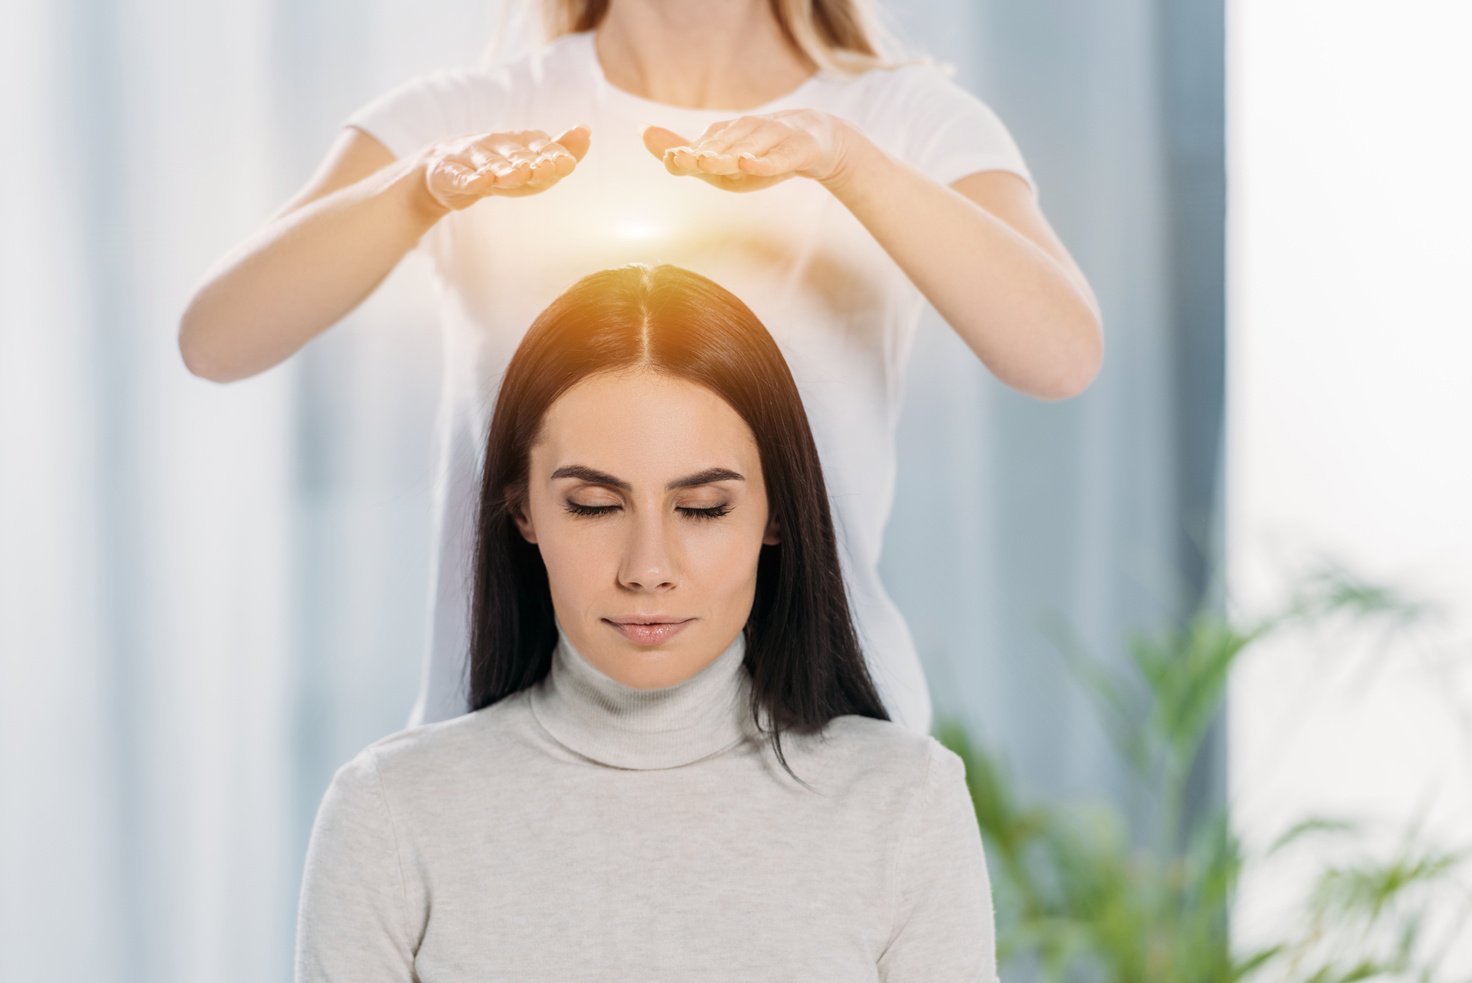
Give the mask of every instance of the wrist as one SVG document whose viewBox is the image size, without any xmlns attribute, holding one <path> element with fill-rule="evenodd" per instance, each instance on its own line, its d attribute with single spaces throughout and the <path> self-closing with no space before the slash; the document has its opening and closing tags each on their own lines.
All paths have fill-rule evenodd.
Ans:
<svg viewBox="0 0 1472 983">
<path fill-rule="evenodd" d="M 394 179 L 391 185 L 406 204 L 413 216 L 423 224 L 426 229 L 453 210 L 437 200 L 430 192 L 427 179 L 430 161 L 423 158 L 412 158 Z"/>
<path fill-rule="evenodd" d="M 875 165 L 874 158 L 881 153 L 856 125 L 847 120 L 836 118 L 834 164 L 827 174 L 820 178 L 819 182 L 837 197 L 844 198 L 859 188 L 865 175 L 871 173 Z"/>
</svg>

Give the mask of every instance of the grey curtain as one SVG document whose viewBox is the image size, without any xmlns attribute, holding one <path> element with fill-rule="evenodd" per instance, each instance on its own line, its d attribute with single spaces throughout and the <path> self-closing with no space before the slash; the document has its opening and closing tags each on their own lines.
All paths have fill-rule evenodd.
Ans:
<svg viewBox="0 0 1472 983">
<path fill-rule="evenodd" d="M 1143 841 L 1150 833 L 1150 810 L 1041 626 L 1055 620 L 1065 623 L 1091 656 L 1123 669 L 1127 632 L 1154 632 L 1200 604 L 1220 606 L 1211 584 L 1222 515 L 1219 508 L 1223 390 L 1225 188 L 1223 6 L 1219 3 L 965 3 L 958 0 L 896 9 L 908 34 L 957 69 L 957 78 L 995 107 L 1012 130 L 1038 179 L 1043 210 L 1093 283 L 1104 313 L 1105 366 L 1089 390 L 1068 402 L 1044 403 L 1016 393 L 995 379 L 933 311 L 928 311 L 911 365 L 908 403 L 900 431 L 900 481 L 885 547 L 885 576 L 917 636 L 939 715 L 961 719 L 1008 760 L 1025 794 L 1049 799 L 1097 796 L 1117 803 Z M 1218 720 L 1193 779 L 1196 812 L 1225 798 L 1225 742 Z"/>
</svg>

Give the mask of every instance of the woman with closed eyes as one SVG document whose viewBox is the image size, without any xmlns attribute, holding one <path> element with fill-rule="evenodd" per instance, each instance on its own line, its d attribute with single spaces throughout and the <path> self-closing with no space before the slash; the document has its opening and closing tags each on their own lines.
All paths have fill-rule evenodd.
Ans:
<svg viewBox="0 0 1472 983">
<path fill-rule="evenodd" d="M 637 262 L 678 264 L 722 283 L 770 326 L 804 400 L 833 498 L 839 559 L 856 600 L 852 615 L 877 686 L 899 722 L 924 735 L 931 727 L 931 703 L 913 638 L 877 572 L 895 479 L 895 432 L 916 323 L 927 300 L 1003 383 L 1043 400 L 1068 398 L 1088 385 L 1103 358 L 1098 308 L 1087 282 L 1039 208 L 1034 179 L 1007 127 L 992 109 L 928 62 L 895 58 L 867 0 L 541 0 L 546 42 L 516 60 L 429 72 L 367 102 L 349 115 L 318 175 L 251 241 L 227 257 L 200 288 L 181 321 L 179 346 L 192 372 L 222 381 L 248 377 L 282 361 L 357 305 L 408 252 L 427 260 L 442 288 L 443 387 L 437 429 L 432 612 L 412 724 L 444 719 L 470 709 L 470 681 L 464 676 L 471 620 L 463 585 L 470 574 L 474 500 L 492 395 L 528 324 L 568 284 L 587 271 Z"/>
<path fill-rule="evenodd" d="M 298 918 L 296 980 L 371 983 L 857 981 L 996 982 L 991 886 L 961 757 L 890 719 L 867 670 L 850 615 L 821 466 L 797 388 L 773 339 L 748 307 L 713 281 L 677 267 L 628 265 L 579 280 L 538 317 L 509 363 L 492 415 L 475 524 L 469 713 L 378 739 L 337 771 L 320 806 L 308 851 Z"/>
</svg>

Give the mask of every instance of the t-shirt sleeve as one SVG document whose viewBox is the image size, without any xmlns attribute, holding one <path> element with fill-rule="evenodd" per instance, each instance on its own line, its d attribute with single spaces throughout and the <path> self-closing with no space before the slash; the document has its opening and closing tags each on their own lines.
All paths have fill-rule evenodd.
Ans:
<svg viewBox="0 0 1472 983">
<path fill-rule="evenodd" d="M 294 978 L 297 983 L 410 983 L 414 980 L 414 950 L 397 836 L 383 790 L 373 750 L 369 747 L 338 769 L 321 801 L 307 851 L 298 912 Z"/>
<path fill-rule="evenodd" d="M 509 79 L 504 67 L 480 68 L 458 67 L 441 69 L 413 77 L 357 107 L 341 123 L 362 130 L 382 143 L 398 160 L 409 158 L 433 143 L 461 135 L 490 132 L 501 123 L 508 100 Z M 435 268 L 442 266 L 449 216 L 436 223 L 410 251 L 427 257 Z"/>
<path fill-rule="evenodd" d="M 1005 123 L 990 105 L 954 81 L 938 65 L 922 64 L 898 68 L 903 94 L 898 103 L 908 129 L 910 163 L 942 185 L 949 185 L 965 175 L 986 170 L 1007 170 L 1027 179 L 1037 196 L 1037 185 L 1018 145 Z"/>
<path fill-rule="evenodd" d="M 877 964 L 882 983 L 997 983 L 995 912 L 978 820 L 966 781 L 964 760 L 931 737 L 926 777 L 911 803 L 897 851 L 895 916 L 892 936 Z"/>
<path fill-rule="evenodd" d="M 355 127 L 378 139 L 399 159 L 407 157 L 433 142 L 477 131 L 476 122 L 487 119 L 500 95 L 499 88 L 500 75 L 473 68 L 446 68 L 416 76 L 360 105 L 343 120 L 342 125 Z"/>
</svg>

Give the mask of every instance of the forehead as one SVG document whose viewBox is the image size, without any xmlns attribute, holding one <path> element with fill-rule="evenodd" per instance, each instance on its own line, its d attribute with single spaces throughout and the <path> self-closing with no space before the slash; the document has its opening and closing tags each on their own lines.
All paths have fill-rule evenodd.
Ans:
<svg viewBox="0 0 1472 983">
<path fill-rule="evenodd" d="M 581 380 L 555 400 L 545 413 L 538 446 L 558 460 L 554 464 L 579 463 L 605 467 L 616 472 L 621 461 L 627 469 L 638 465 L 684 467 L 697 457 L 700 466 L 721 462 L 706 459 L 724 457 L 745 462 L 758 458 L 755 436 L 740 415 L 720 396 L 701 384 L 644 368 L 594 374 Z"/>
</svg>

